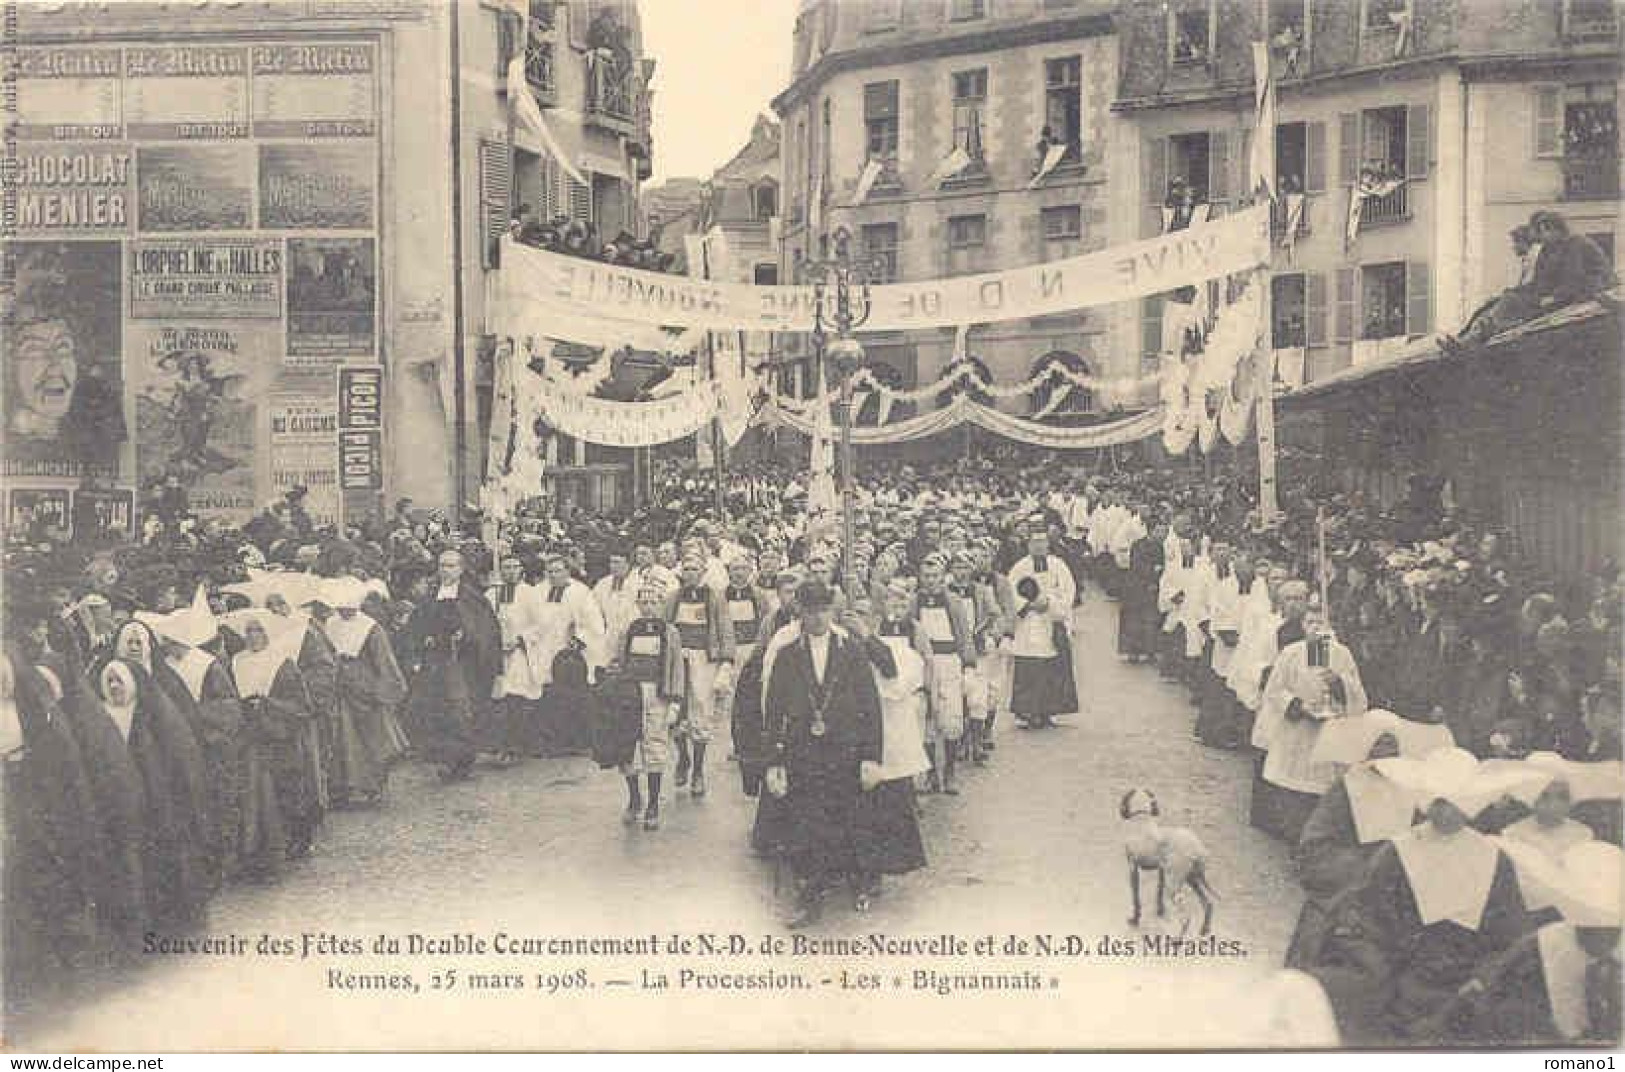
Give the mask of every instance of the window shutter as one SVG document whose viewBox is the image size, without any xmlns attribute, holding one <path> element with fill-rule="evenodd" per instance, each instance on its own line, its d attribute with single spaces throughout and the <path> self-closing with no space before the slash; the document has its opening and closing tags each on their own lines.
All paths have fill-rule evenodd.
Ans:
<svg viewBox="0 0 1625 1072">
<path fill-rule="evenodd" d="M 1407 262 L 1406 270 L 1407 334 L 1413 336 L 1428 334 L 1431 330 L 1431 295 L 1429 265 L 1425 262 Z"/>
<path fill-rule="evenodd" d="M 1357 302 L 1356 268 L 1337 268 L 1335 281 L 1336 301 L 1334 329 L 1334 342 L 1339 343 L 1350 343 L 1354 340 Z"/>
<path fill-rule="evenodd" d="M 1154 361 L 1160 356 L 1162 345 L 1163 298 L 1159 296 L 1152 296 L 1144 299 L 1142 311 L 1142 361 Z"/>
<path fill-rule="evenodd" d="M 1322 273 L 1307 273 L 1305 279 L 1305 339 L 1307 347 L 1324 347 L 1327 343 L 1326 321 L 1327 311 L 1326 279 Z"/>
<path fill-rule="evenodd" d="M 1167 198 L 1168 186 L 1168 141 L 1166 137 L 1156 137 L 1145 142 L 1146 160 L 1146 198 L 1148 203 L 1154 206 L 1162 206 Z"/>
<path fill-rule="evenodd" d="M 1230 195 L 1230 160 L 1228 135 L 1224 132 L 1214 132 L 1209 134 L 1209 155 L 1208 200 L 1213 203 L 1228 202 Z"/>
<path fill-rule="evenodd" d="M 1339 175 L 1340 183 L 1345 186 L 1354 186 L 1358 176 L 1360 145 L 1360 117 L 1358 113 L 1341 113 L 1339 117 Z"/>
<path fill-rule="evenodd" d="M 584 223 L 592 222 L 592 205 L 591 192 L 588 186 L 566 176 L 564 180 L 567 189 L 568 203 L 568 214 L 571 220 Z"/>
<path fill-rule="evenodd" d="M 1428 104 L 1408 106 L 1407 113 L 1406 177 L 1412 179 L 1423 179 L 1427 176 L 1432 159 L 1431 109 Z"/>
<path fill-rule="evenodd" d="M 1306 126 L 1306 160 L 1305 193 L 1323 193 L 1326 185 L 1325 159 L 1326 145 L 1325 123 L 1321 122 L 1311 122 Z"/>
<path fill-rule="evenodd" d="M 482 267 L 493 268 L 498 266 L 500 241 L 508 229 L 512 208 L 511 198 L 512 158 L 510 146 L 497 142 L 481 140 L 479 144 L 479 179 L 481 218 L 484 222 L 482 249 Z"/>
<path fill-rule="evenodd" d="M 1534 156 L 1539 157 L 1557 157 L 1562 155 L 1563 101 L 1563 88 L 1558 85 L 1537 85 L 1532 88 L 1535 95 L 1534 108 Z"/>
</svg>

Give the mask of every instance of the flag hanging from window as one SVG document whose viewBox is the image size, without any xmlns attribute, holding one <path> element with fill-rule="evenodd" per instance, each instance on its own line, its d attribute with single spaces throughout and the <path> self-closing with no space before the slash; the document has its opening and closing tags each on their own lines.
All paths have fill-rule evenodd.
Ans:
<svg viewBox="0 0 1625 1072">
<path fill-rule="evenodd" d="M 1044 155 L 1039 168 L 1029 183 L 1029 188 L 1036 187 L 1060 162 L 1066 151 L 1066 145 L 1062 143 L 1048 145 L 1045 149 Z"/>
<path fill-rule="evenodd" d="M 882 170 L 880 160 L 870 156 L 866 161 L 863 169 L 859 176 L 853 199 L 853 205 L 864 203 L 875 183 L 880 176 Z"/>
<path fill-rule="evenodd" d="M 957 146 L 939 163 L 926 182 L 927 188 L 935 188 L 962 172 L 971 163 L 971 157 L 964 147 Z"/>
<path fill-rule="evenodd" d="M 547 152 L 576 183 L 586 187 L 588 182 L 560 148 L 531 92 L 525 75 L 524 58 L 521 53 L 510 61 L 507 74 L 507 91 L 510 107 L 515 110 L 515 117 L 519 125 L 539 138 Z"/>
<path fill-rule="evenodd" d="M 1270 67 L 1268 42 L 1254 41 L 1252 47 L 1255 76 L 1255 127 L 1251 141 L 1249 185 L 1251 192 L 1257 193 L 1261 188 L 1272 197 L 1276 194 L 1275 141 L 1276 119 L 1276 98 L 1274 82 Z"/>
</svg>

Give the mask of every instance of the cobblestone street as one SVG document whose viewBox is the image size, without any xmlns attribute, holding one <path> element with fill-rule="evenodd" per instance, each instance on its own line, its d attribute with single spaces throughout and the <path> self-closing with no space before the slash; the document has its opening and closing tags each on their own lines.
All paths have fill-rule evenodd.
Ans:
<svg viewBox="0 0 1625 1072">
<path fill-rule="evenodd" d="M 1105 936 L 1131 937 L 1117 804 L 1129 786 L 1151 787 L 1161 800 L 1164 824 L 1188 824 L 1209 847 L 1218 937 L 1241 943 L 1241 957 L 1147 958 L 1136 941 L 1137 957 L 893 957 L 859 961 L 839 958 L 413 957 L 331 956 L 167 957 L 24 1042 L 43 1049 L 164 1049 L 182 1023 L 189 1047 L 354 1047 L 634 1048 L 660 1045 L 796 1048 L 800 1045 L 1086 1047 L 1236 1045 L 1238 996 L 1278 966 L 1299 905 L 1285 849 L 1245 825 L 1249 772 L 1245 756 L 1207 750 L 1192 740 L 1190 706 L 1151 669 L 1116 661 L 1114 606 L 1092 592 L 1078 616 L 1076 663 L 1085 710 L 1054 730 L 1029 732 L 1002 725 L 993 764 L 962 777 L 963 795 L 921 797 L 929 869 L 891 882 L 868 916 L 853 916 L 844 898 L 833 898 L 815 937 L 964 935 L 1079 935 L 1091 949 Z M 208 933 L 292 937 L 323 932 L 370 943 L 379 934 L 558 936 L 738 933 L 754 944 L 783 930 L 788 897 L 775 901 L 770 865 L 751 856 L 746 840 L 754 803 L 741 795 L 732 768 L 719 771 L 707 800 L 667 799 L 665 826 L 655 833 L 621 826 L 622 781 L 583 758 L 483 771 L 471 782 L 442 789 L 419 765 L 398 773 L 386 809 L 332 815 L 314 857 L 269 886 L 231 889 L 215 903 Z M 676 976 L 683 969 L 800 973 L 811 986 L 839 988 L 843 969 L 872 971 L 892 993 L 881 999 L 857 990 L 808 1018 L 791 993 L 717 991 L 685 995 L 685 1024 L 663 1023 L 659 994 L 642 989 L 643 968 Z M 1025 971 L 1043 979 L 1024 1006 L 1001 1001 L 997 1023 L 973 993 L 942 997 L 916 987 L 915 972 Z M 336 987 L 330 972 L 410 974 L 412 988 L 381 993 Z M 521 973 L 524 991 L 469 990 L 471 972 Z M 457 985 L 436 991 L 433 974 L 456 969 Z M 220 1015 L 222 993 L 241 995 L 231 1019 Z M 584 1002 L 578 979 L 595 992 Z"/>
</svg>

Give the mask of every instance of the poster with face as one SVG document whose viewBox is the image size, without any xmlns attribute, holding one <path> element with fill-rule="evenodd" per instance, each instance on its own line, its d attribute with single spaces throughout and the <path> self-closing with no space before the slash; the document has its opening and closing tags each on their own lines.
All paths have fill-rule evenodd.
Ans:
<svg viewBox="0 0 1625 1072">
<path fill-rule="evenodd" d="M 138 465 L 142 486 L 174 476 L 187 491 L 190 506 L 201 515 L 239 524 L 250 519 L 256 504 L 256 451 L 260 413 L 256 402 L 275 369 L 275 327 L 252 323 L 178 323 L 142 325 L 132 345 L 139 347 L 141 366 L 136 404 Z"/>
<path fill-rule="evenodd" d="M 118 242 L 25 242 L 14 242 L 16 299 L 4 341 L 5 473 L 12 476 L 78 476 L 86 470 L 109 471 L 116 466 L 119 448 L 126 438 L 122 401 L 121 318 L 121 256 Z"/>
</svg>

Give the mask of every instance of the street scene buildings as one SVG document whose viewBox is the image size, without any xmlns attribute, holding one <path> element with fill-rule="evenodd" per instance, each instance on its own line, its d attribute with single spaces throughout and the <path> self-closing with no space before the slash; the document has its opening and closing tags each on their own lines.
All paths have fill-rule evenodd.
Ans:
<svg viewBox="0 0 1625 1072">
<path fill-rule="evenodd" d="M 0 1033 L 7 1045 L 62 1050 L 1385 1048 L 1618 1045 L 1625 814 L 1622 523 L 1620 8 L 1607 0 L 197 0 L 5 5 L 0 635 Z"/>
</svg>

